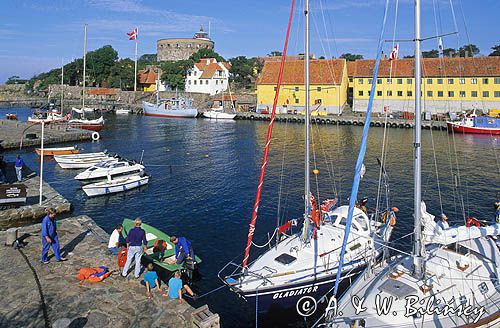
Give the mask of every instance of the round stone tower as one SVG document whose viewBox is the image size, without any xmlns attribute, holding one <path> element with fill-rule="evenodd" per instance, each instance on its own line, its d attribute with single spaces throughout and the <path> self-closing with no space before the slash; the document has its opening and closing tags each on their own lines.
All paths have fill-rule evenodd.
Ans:
<svg viewBox="0 0 500 328">
<path fill-rule="evenodd" d="M 201 29 L 195 34 L 193 38 L 177 38 L 161 39 L 157 41 L 157 61 L 170 61 L 185 60 L 202 48 L 210 49 L 214 49 L 214 42 L 209 37 L 208 33 L 203 30 L 203 26 L 199 28 Z"/>
</svg>

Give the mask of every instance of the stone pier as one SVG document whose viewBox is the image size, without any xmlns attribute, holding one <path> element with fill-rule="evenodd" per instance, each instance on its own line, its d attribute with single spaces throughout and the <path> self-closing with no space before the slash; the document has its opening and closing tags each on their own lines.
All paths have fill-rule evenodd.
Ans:
<svg viewBox="0 0 500 328">
<path fill-rule="evenodd" d="M 19 235 L 26 245 L 19 250 L 3 245 L 6 239 L 7 232 L 0 232 L 0 279 L 2 283 L 0 290 L 0 327 L 111 327 L 115 328 L 126 327 L 191 327 L 190 318 L 195 309 L 184 300 L 182 303 L 162 297 L 156 292 L 151 300 L 146 297 L 145 288 L 135 279 L 122 278 L 118 271 L 116 256 L 110 256 L 107 250 L 108 235 L 88 216 L 79 216 L 58 221 L 58 233 L 63 255 L 67 257 L 68 261 L 58 262 L 52 257 L 49 264 L 40 264 L 41 238 L 40 233 L 41 225 L 37 224 L 20 228 Z M 96 267 L 105 265 L 112 270 L 112 274 L 102 282 L 96 283 L 80 282 L 75 277 L 81 267 Z"/>
</svg>

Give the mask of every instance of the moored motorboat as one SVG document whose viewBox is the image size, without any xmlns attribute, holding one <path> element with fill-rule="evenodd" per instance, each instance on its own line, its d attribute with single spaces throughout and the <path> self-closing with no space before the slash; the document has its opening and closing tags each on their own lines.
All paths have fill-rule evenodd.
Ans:
<svg viewBox="0 0 500 328">
<path fill-rule="evenodd" d="M 105 157 L 100 157 L 102 158 L 97 157 L 89 158 L 83 158 L 75 160 L 67 159 L 61 159 L 57 161 L 58 164 L 61 168 L 66 169 L 86 169 L 97 164 L 101 162 L 114 162 L 118 161 L 118 159 L 113 157 L 109 157 L 107 156 Z"/>
<path fill-rule="evenodd" d="M 17 114 L 13 113 L 7 113 L 6 115 L 6 119 L 9 120 L 17 120 L 18 118 L 17 119 Z"/>
<path fill-rule="evenodd" d="M 500 118 L 498 118 L 487 116 L 479 116 L 474 113 L 471 115 L 466 115 L 462 120 L 458 121 L 447 121 L 448 131 L 451 132 L 479 134 L 497 135 L 500 134 Z"/>
<path fill-rule="evenodd" d="M 121 108 L 123 109 L 118 109 L 114 112 L 117 114 L 128 114 L 130 113 L 130 109 L 125 109 Z"/>
<path fill-rule="evenodd" d="M 145 230 L 147 242 L 147 251 L 143 256 L 147 261 L 151 262 L 156 266 L 171 275 L 176 271 L 181 270 L 187 270 L 190 277 L 191 273 L 196 270 L 202 261 L 199 257 L 195 255 L 195 260 L 192 266 L 187 267 L 181 264 L 176 264 L 175 255 L 175 246 L 170 240 L 170 236 L 167 234 L 149 225 L 142 223 L 141 228 Z M 134 221 L 129 219 L 124 219 L 122 225 L 124 229 L 122 234 L 126 236 L 130 230 L 134 228 Z M 153 251 L 155 244 L 159 244 L 159 240 L 163 241 L 165 246 L 163 251 L 158 252 Z"/>
<path fill-rule="evenodd" d="M 73 128 L 85 129 L 86 130 L 97 131 L 95 132 L 101 131 L 104 127 L 104 120 L 102 116 L 97 119 L 90 120 L 82 118 L 83 119 L 72 119 L 68 121 L 68 125 Z"/>
<path fill-rule="evenodd" d="M 90 197 L 109 194 L 122 192 L 136 188 L 148 184 L 149 180 L 149 176 L 132 175 L 134 176 L 120 177 L 113 179 L 109 179 L 105 181 L 98 182 L 86 185 L 82 187 L 83 191 Z"/>
<path fill-rule="evenodd" d="M 130 161 L 124 160 L 120 160 L 118 161 L 105 161 L 97 163 L 84 171 L 75 176 L 75 179 L 83 183 L 90 183 L 105 180 L 109 178 L 109 177 L 114 178 L 125 176 L 138 175 L 143 175 L 145 167 L 141 164 Z"/>
<path fill-rule="evenodd" d="M 43 152 L 45 157 L 46 156 L 62 155 L 73 154 L 78 154 L 80 151 L 77 147 L 73 146 L 71 147 L 58 147 L 44 148 Z M 36 152 L 40 157 L 41 155 L 41 148 L 36 148 Z"/>
<path fill-rule="evenodd" d="M 216 109 L 212 109 L 208 111 L 204 112 L 203 112 L 202 116 L 206 118 L 213 119 L 217 119 L 215 120 L 222 119 L 226 119 L 230 120 L 235 119 L 236 115 L 235 113 L 228 113 L 224 112 L 222 108 L 218 108 Z"/>
<path fill-rule="evenodd" d="M 54 159 L 57 161 L 60 160 L 79 159 L 86 158 L 101 157 L 105 157 L 109 156 L 105 150 L 104 152 L 84 153 L 73 154 L 63 155 L 54 155 Z"/>
<path fill-rule="evenodd" d="M 45 111 L 43 112 L 36 112 L 32 115 L 28 117 L 27 122 L 33 124 L 41 124 L 42 122 L 46 124 L 55 123 L 61 123 L 65 121 L 66 117 L 63 116 L 59 113 L 55 112 L 49 112 Z"/>
</svg>

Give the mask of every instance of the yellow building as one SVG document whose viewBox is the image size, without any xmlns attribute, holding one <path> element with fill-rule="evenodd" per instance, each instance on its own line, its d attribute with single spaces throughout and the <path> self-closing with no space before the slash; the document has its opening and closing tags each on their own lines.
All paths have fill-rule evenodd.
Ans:
<svg viewBox="0 0 500 328">
<path fill-rule="evenodd" d="M 332 59 L 328 60 L 312 60 L 310 63 L 310 101 L 311 109 L 320 114 L 340 114 L 347 100 L 347 91 L 348 83 L 346 61 L 343 59 Z M 304 62 L 302 59 L 285 62 L 283 77 L 277 107 L 278 113 L 301 113 L 305 111 Z M 274 101 L 280 62 L 274 61 L 265 61 L 261 74 L 257 81 L 257 109 L 261 111 L 271 111 Z"/>
<path fill-rule="evenodd" d="M 158 72 L 156 67 L 149 66 L 144 69 L 139 71 L 137 75 L 138 75 L 137 84 L 138 82 L 138 89 L 147 92 L 152 92 L 156 91 L 157 76 Z"/>
<path fill-rule="evenodd" d="M 437 113 L 459 112 L 464 110 L 477 109 L 487 112 L 491 109 L 500 107 L 500 57 L 470 57 L 468 58 L 424 58 L 422 65 L 422 104 L 424 112 Z M 383 60 L 380 65 L 373 107 L 373 112 L 381 112 L 385 109 L 392 112 L 414 112 L 414 59 L 400 59 L 393 61 Z M 367 106 L 373 81 L 374 60 L 357 60 L 351 71 L 353 102 L 353 111 L 362 112 L 366 111 Z"/>
</svg>

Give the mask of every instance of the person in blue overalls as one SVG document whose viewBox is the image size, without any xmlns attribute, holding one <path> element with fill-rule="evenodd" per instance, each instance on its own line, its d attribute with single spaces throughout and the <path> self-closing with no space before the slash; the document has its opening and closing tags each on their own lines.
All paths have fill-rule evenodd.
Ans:
<svg viewBox="0 0 500 328">
<path fill-rule="evenodd" d="M 41 233 L 42 237 L 42 250 L 41 263 L 45 264 L 49 263 L 48 256 L 48 252 L 51 246 L 52 247 L 56 261 L 64 261 L 68 260 L 60 255 L 60 247 L 58 238 L 55 218 L 56 214 L 56 210 L 53 208 L 49 208 L 46 215 L 42 221 Z"/>
<path fill-rule="evenodd" d="M 171 236 L 170 241 L 175 244 L 176 263 L 178 264 L 182 264 L 185 260 L 189 260 L 194 261 L 195 256 L 194 255 L 194 251 L 191 245 L 191 243 L 187 238 L 183 237 L 181 237 Z"/>
</svg>

